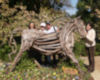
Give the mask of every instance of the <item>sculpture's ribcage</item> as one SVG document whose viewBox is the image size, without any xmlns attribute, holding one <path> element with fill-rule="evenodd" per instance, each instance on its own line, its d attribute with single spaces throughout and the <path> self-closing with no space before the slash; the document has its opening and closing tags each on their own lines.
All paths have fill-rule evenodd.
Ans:
<svg viewBox="0 0 100 80">
<path fill-rule="evenodd" d="M 60 42 L 59 37 L 60 36 L 56 33 L 51 33 L 53 34 L 50 34 L 42 36 L 34 42 L 34 48 L 38 49 L 40 51 L 44 52 L 45 55 L 50 55 L 50 54 L 58 52 L 60 50 L 61 50 Z"/>
</svg>

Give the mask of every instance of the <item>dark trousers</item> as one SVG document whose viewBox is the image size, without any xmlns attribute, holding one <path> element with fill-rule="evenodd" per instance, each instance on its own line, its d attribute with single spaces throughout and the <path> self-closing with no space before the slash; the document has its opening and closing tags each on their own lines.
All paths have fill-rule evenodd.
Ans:
<svg viewBox="0 0 100 80">
<path fill-rule="evenodd" d="M 95 53 L 95 47 L 86 47 L 86 51 L 88 55 L 89 65 L 88 70 L 92 71 L 90 72 L 94 71 L 95 65 L 94 55 Z"/>
<path fill-rule="evenodd" d="M 52 65 L 51 55 L 47 56 L 45 56 L 45 62 L 50 65 L 51 63 Z M 56 55 L 53 55 L 53 65 L 56 65 L 57 61 L 56 59 Z"/>
</svg>

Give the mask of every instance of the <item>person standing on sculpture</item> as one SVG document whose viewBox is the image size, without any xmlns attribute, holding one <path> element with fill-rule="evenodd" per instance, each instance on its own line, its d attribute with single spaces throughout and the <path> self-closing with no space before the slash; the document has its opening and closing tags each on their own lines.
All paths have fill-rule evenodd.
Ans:
<svg viewBox="0 0 100 80">
<path fill-rule="evenodd" d="M 93 72 L 95 68 L 95 62 L 94 58 L 95 52 L 96 41 L 95 40 L 96 36 L 96 32 L 95 31 L 92 27 L 93 27 L 93 24 L 92 23 L 88 23 L 86 27 L 87 32 L 86 37 L 86 44 L 85 42 L 86 47 L 86 51 L 88 55 L 89 64 L 88 68 L 89 72 Z"/>
</svg>

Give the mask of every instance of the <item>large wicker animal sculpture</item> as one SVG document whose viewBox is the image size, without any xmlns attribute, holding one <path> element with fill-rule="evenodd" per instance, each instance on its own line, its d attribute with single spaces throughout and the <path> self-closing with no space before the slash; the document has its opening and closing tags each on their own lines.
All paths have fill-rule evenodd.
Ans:
<svg viewBox="0 0 100 80">
<path fill-rule="evenodd" d="M 47 35 L 40 31 L 34 29 L 32 30 L 27 29 L 22 32 L 21 45 L 19 52 L 12 63 L 11 67 L 10 67 L 9 71 L 13 71 L 13 70 L 18 62 L 19 62 L 24 51 L 25 51 L 31 48 L 34 48 L 38 50 L 45 55 L 51 55 L 57 53 L 55 54 L 59 53 L 59 52 L 64 55 L 69 57 L 73 62 L 74 63 L 76 64 L 77 68 L 79 71 L 80 73 L 81 71 L 78 60 L 76 59 L 74 54 L 72 50 L 74 46 L 74 39 L 73 32 L 76 31 L 79 33 L 82 38 L 85 38 L 86 34 L 86 32 L 83 21 L 82 21 L 79 19 L 74 19 L 74 20 L 69 22 L 65 24 L 63 28 L 62 27 L 61 31 L 51 34 L 49 34 Z M 59 51 L 63 51 L 61 52 Z"/>
</svg>

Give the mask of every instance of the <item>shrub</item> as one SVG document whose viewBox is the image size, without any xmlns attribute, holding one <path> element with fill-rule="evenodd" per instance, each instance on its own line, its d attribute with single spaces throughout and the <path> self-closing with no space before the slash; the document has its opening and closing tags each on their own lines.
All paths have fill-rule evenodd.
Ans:
<svg viewBox="0 0 100 80">
<path fill-rule="evenodd" d="M 85 56 L 85 54 L 86 56 L 85 47 L 84 43 L 80 43 L 83 41 L 78 42 L 80 41 L 77 41 L 76 40 L 74 49 L 75 55 L 80 55 Z"/>
<path fill-rule="evenodd" d="M 80 41 L 76 41 L 75 44 L 75 48 L 74 49 L 75 55 L 79 55 L 86 56 L 87 55 L 85 49 L 85 45 L 83 44 L 86 44 L 82 41 L 78 42 Z M 99 56 L 100 54 L 100 43 L 98 43 L 100 42 L 96 43 L 96 49 L 95 56 Z M 82 42 L 84 43 L 81 43 Z"/>
<path fill-rule="evenodd" d="M 0 47 L 0 59 L 4 61 L 9 61 L 8 54 L 9 52 L 10 54 L 11 50 L 7 43 L 5 44 L 4 45 Z"/>
</svg>

